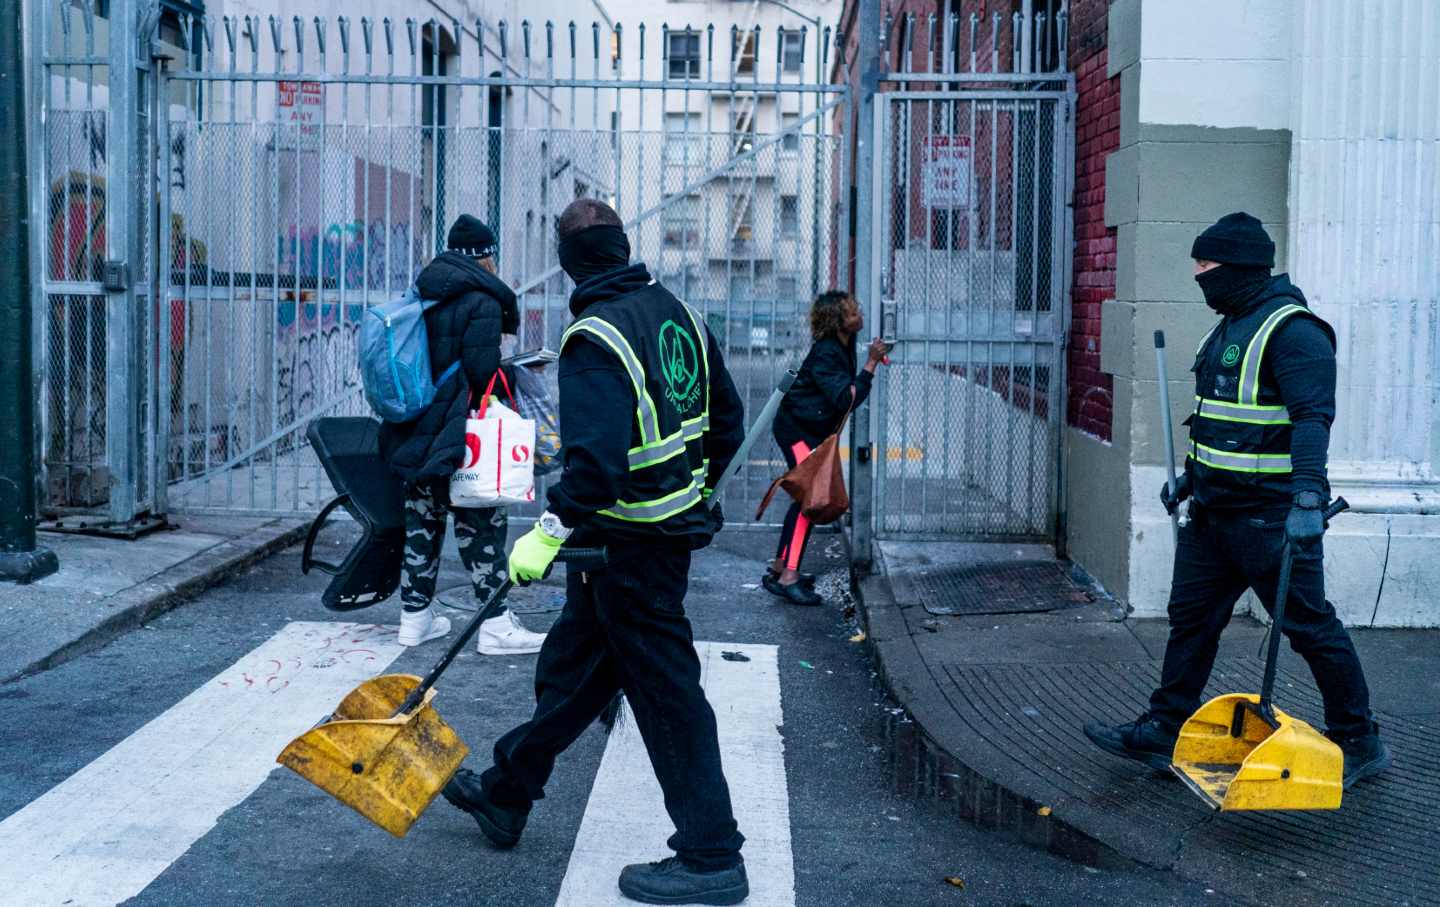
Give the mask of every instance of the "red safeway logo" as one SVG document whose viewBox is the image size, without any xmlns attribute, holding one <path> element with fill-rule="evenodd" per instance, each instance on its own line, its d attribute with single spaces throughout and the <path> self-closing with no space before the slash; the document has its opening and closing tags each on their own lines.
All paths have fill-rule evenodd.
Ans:
<svg viewBox="0 0 1440 907">
<path fill-rule="evenodd" d="M 469 453 L 469 458 L 463 469 L 469 469 L 474 467 L 478 462 L 480 456 L 481 444 L 479 436 L 473 433 L 467 433 L 465 439 L 466 446 Z"/>
</svg>

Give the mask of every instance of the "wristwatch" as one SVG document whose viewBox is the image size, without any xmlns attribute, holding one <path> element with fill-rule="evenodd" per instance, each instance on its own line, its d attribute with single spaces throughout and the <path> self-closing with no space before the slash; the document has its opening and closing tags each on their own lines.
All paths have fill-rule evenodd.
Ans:
<svg viewBox="0 0 1440 907">
<path fill-rule="evenodd" d="M 540 530 L 551 537 L 564 541 L 573 533 L 573 529 L 565 527 L 558 516 L 546 510 L 537 522 Z"/>
<path fill-rule="evenodd" d="M 1316 510 L 1321 509 L 1324 505 L 1324 499 L 1319 493 L 1312 491 L 1303 491 L 1294 495 L 1292 499 L 1293 505 L 1298 508 L 1308 510 Z"/>
</svg>

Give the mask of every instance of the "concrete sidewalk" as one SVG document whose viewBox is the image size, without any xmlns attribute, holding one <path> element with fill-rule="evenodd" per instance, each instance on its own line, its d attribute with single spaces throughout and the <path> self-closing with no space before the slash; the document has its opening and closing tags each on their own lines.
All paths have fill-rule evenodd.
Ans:
<svg viewBox="0 0 1440 907">
<path fill-rule="evenodd" d="M 43 531 L 39 542 L 57 553 L 61 568 L 56 574 L 26 586 L 0 585 L 0 677 L 0 684 L 42 670 L 97 648 L 264 557 L 303 538 L 309 520 L 235 517 L 180 517 L 172 529 L 157 531 L 133 541 Z"/>
<path fill-rule="evenodd" d="M 1128 721 L 1143 710 L 1158 673 L 1168 628 L 1164 621 L 1130 621 L 1103 595 L 1058 596 L 1051 611 L 1015 614 L 937 615 L 955 578 L 996 563 L 1030 561 L 1035 553 L 1017 547 L 908 543 L 882 545 L 880 571 L 858 582 L 866 626 L 885 684 L 919 727 L 909 765 L 917 792 L 953 802 L 960 816 L 1096 866 L 1138 861 L 1207 884 L 1230 899 L 1259 904 L 1440 904 L 1440 830 L 1431 813 L 1440 791 L 1440 631 L 1359 630 L 1353 632 L 1366 666 L 1376 712 L 1397 761 L 1391 773 L 1351 790 L 1337 813 L 1214 813 L 1172 777 L 1096 750 L 1080 730 L 1087 720 Z M 1236 618 L 1226 633 L 1208 693 L 1258 690 L 1263 666 L 1259 648 L 1266 629 L 1252 618 Z M 1322 728 L 1320 701 L 1304 662 L 1283 646 L 1276 700 L 1282 708 Z"/>
</svg>

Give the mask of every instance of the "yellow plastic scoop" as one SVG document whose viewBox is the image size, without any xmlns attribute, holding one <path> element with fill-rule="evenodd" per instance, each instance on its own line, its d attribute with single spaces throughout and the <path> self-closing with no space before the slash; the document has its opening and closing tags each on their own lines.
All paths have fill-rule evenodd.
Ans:
<svg viewBox="0 0 1440 907">
<path fill-rule="evenodd" d="M 436 690 L 427 689 L 420 706 L 403 715 L 394 713 L 422 681 L 419 676 L 394 674 L 375 677 L 352 690 L 327 719 L 288 744 L 276 760 L 397 837 L 403 837 L 459 767 L 469 750 L 431 705 Z"/>
<path fill-rule="evenodd" d="M 1343 754 L 1339 747 L 1310 725 L 1273 707 L 1272 698 L 1292 563 L 1292 550 L 1286 541 L 1283 551 L 1261 695 L 1228 693 L 1208 701 L 1182 725 L 1172 759 L 1172 771 L 1216 810 L 1315 810 L 1340 808 L 1343 791 Z M 1327 520 L 1349 506 L 1339 497 L 1324 514 Z"/>
</svg>

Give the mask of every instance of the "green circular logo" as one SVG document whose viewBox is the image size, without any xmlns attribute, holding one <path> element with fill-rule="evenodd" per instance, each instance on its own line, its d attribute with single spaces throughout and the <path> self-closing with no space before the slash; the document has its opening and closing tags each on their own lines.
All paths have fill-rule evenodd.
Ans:
<svg viewBox="0 0 1440 907">
<path fill-rule="evenodd" d="M 1222 357 L 1222 364 L 1228 367 L 1233 365 L 1240 359 L 1240 348 L 1234 344 L 1230 344 L 1224 351 Z"/>
<path fill-rule="evenodd" d="M 658 337 L 660 363 L 666 398 L 682 413 L 688 410 L 698 397 L 698 384 L 700 373 L 700 362 L 697 348 L 693 339 L 681 326 L 672 320 L 667 320 L 661 326 Z"/>
</svg>

